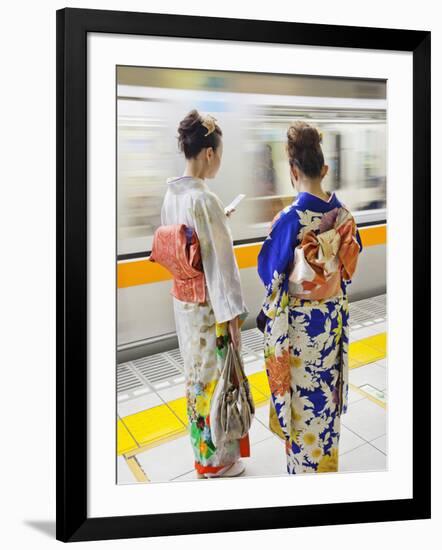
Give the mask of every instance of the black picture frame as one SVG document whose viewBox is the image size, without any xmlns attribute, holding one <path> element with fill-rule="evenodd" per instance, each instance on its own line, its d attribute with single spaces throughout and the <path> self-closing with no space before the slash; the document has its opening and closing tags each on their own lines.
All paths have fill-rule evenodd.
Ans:
<svg viewBox="0 0 442 550">
<path fill-rule="evenodd" d="M 431 518 L 430 471 L 430 410 L 430 144 L 430 32 L 424 31 L 221 18 L 151 13 L 141 13 L 67 8 L 56 12 L 57 37 L 57 122 L 56 251 L 57 255 L 56 300 L 57 417 L 56 422 L 56 509 L 57 517 L 56 538 L 63 542 L 262 529 L 423 519 Z M 413 498 L 407 499 L 265 508 L 93 518 L 87 518 L 87 268 L 87 34 L 91 32 L 229 40 L 285 44 L 405 51 L 413 54 L 413 383 L 413 407 L 420 412 L 410 429 L 413 439 Z M 417 430 L 420 440 L 418 453 Z"/>
</svg>

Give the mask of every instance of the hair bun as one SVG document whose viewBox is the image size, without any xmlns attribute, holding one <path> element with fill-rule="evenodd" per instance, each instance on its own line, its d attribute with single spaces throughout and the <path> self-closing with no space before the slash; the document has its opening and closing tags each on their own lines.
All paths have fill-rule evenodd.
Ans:
<svg viewBox="0 0 442 550">
<path fill-rule="evenodd" d="M 289 157 L 291 163 L 295 163 L 307 176 L 314 177 L 319 176 L 324 162 L 323 152 L 321 147 L 322 139 L 322 133 L 316 128 L 303 121 L 296 121 L 289 126 L 287 133 L 288 138 L 287 149 Z"/>
<path fill-rule="evenodd" d="M 180 136 L 184 137 L 195 132 L 198 127 L 197 123 L 201 121 L 201 117 L 196 109 L 192 109 L 187 115 L 180 123 L 178 128 L 178 132 Z"/>
<path fill-rule="evenodd" d="M 180 151 L 184 152 L 186 159 L 195 157 L 203 147 L 211 147 L 215 150 L 220 143 L 222 134 L 220 127 L 214 122 L 217 120 L 210 116 L 210 123 L 209 134 L 206 119 L 196 109 L 192 109 L 180 122 L 178 128 L 178 146 Z"/>
<path fill-rule="evenodd" d="M 322 142 L 322 134 L 317 129 L 302 121 L 297 121 L 289 127 L 287 135 L 293 146 L 297 149 L 314 148 L 318 148 Z"/>
</svg>

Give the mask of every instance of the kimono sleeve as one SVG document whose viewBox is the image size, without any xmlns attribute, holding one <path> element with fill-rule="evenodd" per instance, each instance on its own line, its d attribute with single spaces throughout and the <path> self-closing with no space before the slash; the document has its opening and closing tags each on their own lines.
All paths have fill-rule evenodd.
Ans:
<svg viewBox="0 0 442 550">
<path fill-rule="evenodd" d="M 266 287 L 272 286 L 272 282 L 276 279 L 280 278 L 282 274 L 286 274 L 288 270 L 292 265 L 294 258 L 294 250 L 297 242 L 298 224 L 298 219 L 294 217 L 291 213 L 288 213 L 278 219 L 272 229 L 269 235 L 263 244 L 258 257 L 258 272 L 261 279 Z"/>
<path fill-rule="evenodd" d="M 232 319 L 239 315 L 248 313 L 243 300 L 239 271 L 234 252 L 232 239 L 226 216 L 220 200 L 212 193 L 204 193 L 195 199 L 193 206 L 193 212 L 196 232 L 200 242 L 202 261 L 207 287 L 217 323 L 221 323 Z"/>
<path fill-rule="evenodd" d="M 359 245 L 359 252 L 362 252 L 363 248 L 362 241 L 360 235 L 359 229 L 356 226 L 356 239 Z"/>
<path fill-rule="evenodd" d="M 295 247 L 297 243 L 297 236 L 299 228 L 299 218 L 297 218 L 295 213 L 291 212 L 280 217 L 273 226 L 271 231 L 263 245 L 258 257 L 258 273 L 266 289 L 266 295 L 260 312 L 257 318 L 257 327 L 264 333 L 268 318 L 274 318 L 280 308 L 284 308 L 287 297 L 288 285 L 288 277 L 289 271 L 293 264 Z"/>
<path fill-rule="evenodd" d="M 356 239 L 359 246 L 359 254 L 362 252 L 363 248 L 362 242 L 359 230 L 356 225 Z M 347 292 L 347 288 L 351 283 L 351 279 L 347 280 L 343 279 L 341 281 L 341 288 L 345 295 Z"/>
</svg>

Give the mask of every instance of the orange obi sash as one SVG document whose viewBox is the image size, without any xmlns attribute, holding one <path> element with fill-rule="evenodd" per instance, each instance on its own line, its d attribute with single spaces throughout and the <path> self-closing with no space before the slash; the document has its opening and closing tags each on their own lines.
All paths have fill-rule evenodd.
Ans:
<svg viewBox="0 0 442 550">
<path fill-rule="evenodd" d="M 205 278 L 202 263 L 200 244 L 195 231 L 183 224 L 161 226 L 155 231 L 153 241 L 152 250 L 149 260 L 158 263 L 164 267 L 172 274 L 173 282 L 171 294 L 179 300 L 185 302 L 195 302 L 202 303 L 206 302 Z"/>
<path fill-rule="evenodd" d="M 356 238 L 356 224 L 351 214 L 347 209 L 340 207 L 332 210 L 322 216 L 318 235 L 313 231 L 305 232 L 299 246 L 295 248 L 294 266 L 289 276 L 290 294 L 294 294 L 298 298 L 302 298 L 310 300 L 318 300 L 330 298 L 340 293 L 341 279 L 350 280 L 356 269 L 360 248 Z"/>
</svg>

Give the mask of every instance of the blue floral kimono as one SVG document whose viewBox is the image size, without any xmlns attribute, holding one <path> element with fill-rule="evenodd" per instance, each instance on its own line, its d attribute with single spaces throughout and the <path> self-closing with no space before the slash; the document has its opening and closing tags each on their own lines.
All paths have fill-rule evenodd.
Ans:
<svg viewBox="0 0 442 550">
<path fill-rule="evenodd" d="M 287 469 L 289 474 L 313 472 L 338 471 L 338 448 L 340 433 L 340 418 L 348 409 L 348 347 L 349 339 L 347 285 L 350 281 L 338 278 L 339 292 L 331 298 L 312 300 L 297 297 L 289 277 L 294 264 L 295 248 L 299 246 L 306 232 L 320 233 L 321 221 L 325 213 L 327 218 L 344 208 L 334 193 L 327 202 L 307 192 L 300 192 L 293 202 L 276 216 L 270 233 L 263 245 L 258 258 L 258 272 L 266 288 L 266 297 L 257 322 L 264 334 L 264 350 L 265 364 L 271 391 L 270 428 L 286 441 Z M 353 229 L 360 251 L 363 247 L 355 223 Z"/>
</svg>

